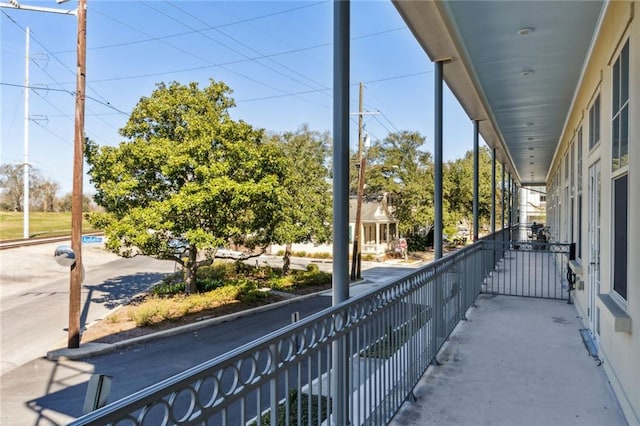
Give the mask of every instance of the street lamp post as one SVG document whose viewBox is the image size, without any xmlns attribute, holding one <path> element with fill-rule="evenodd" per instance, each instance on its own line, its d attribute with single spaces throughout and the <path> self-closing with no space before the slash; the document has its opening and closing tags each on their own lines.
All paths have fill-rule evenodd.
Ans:
<svg viewBox="0 0 640 426">
<path fill-rule="evenodd" d="M 44 7 L 23 5 L 16 0 L 9 0 L 9 3 L 0 3 L 0 8 L 5 8 L 70 15 L 77 15 L 77 63 L 74 140 L 72 202 L 71 247 L 74 253 L 75 260 L 71 266 L 70 283 L 69 317 L 68 336 L 68 348 L 78 348 L 80 344 L 80 292 L 82 280 L 82 261 L 81 244 L 82 232 L 83 170 L 84 133 L 86 66 L 86 0 L 78 0 L 78 8 L 74 10 L 67 10 Z M 64 3 L 70 0 L 56 0 L 58 4 Z M 30 90 L 27 86 L 25 90 Z"/>
</svg>

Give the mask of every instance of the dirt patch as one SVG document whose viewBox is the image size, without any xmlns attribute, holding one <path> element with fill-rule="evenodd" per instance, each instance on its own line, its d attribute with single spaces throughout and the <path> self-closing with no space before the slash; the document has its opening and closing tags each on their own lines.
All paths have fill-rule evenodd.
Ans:
<svg viewBox="0 0 640 426">
<path fill-rule="evenodd" d="M 115 343 L 165 330 L 190 324 L 209 319 L 239 312 L 260 306 L 271 304 L 288 298 L 330 289 L 331 284 L 322 286 L 309 286 L 291 291 L 289 297 L 273 294 L 255 303 L 242 303 L 237 301 L 214 308 L 188 314 L 174 320 L 166 321 L 150 326 L 137 326 L 135 322 L 130 319 L 130 314 L 147 296 L 141 294 L 127 305 L 122 306 L 105 318 L 87 328 L 82 334 L 81 343 L 93 342 L 98 343 Z"/>
</svg>

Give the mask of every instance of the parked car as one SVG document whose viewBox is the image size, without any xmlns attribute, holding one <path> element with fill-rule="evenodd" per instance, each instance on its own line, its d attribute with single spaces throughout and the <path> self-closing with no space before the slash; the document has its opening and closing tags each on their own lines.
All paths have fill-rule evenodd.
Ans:
<svg viewBox="0 0 640 426">
<path fill-rule="evenodd" d="M 249 257 L 248 254 L 240 251 L 238 251 L 227 249 L 221 247 L 216 250 L 215 257 L 223 258 L 227 258 L 241 260 L 247 259 Z"/>
</svg>

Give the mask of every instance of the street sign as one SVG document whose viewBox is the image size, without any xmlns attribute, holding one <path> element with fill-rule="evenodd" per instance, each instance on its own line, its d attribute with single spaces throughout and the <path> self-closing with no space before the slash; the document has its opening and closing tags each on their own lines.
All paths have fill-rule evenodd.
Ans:
<svg viewBox="0 0 640 426">
<path fill-rule="evenodd" d="M 82 243 L 102 243 L 103 241 L 103 237 L 99 236 L 93 236 L 85 235 L 87 236 L 82 236 Z"/>
</svg>

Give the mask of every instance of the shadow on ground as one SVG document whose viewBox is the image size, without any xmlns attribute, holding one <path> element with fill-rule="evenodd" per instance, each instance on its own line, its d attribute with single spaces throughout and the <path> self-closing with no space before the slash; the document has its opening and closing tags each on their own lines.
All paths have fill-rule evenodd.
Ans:
<svg viewBox="0 0 640 426">
<path fill-rule="evenodd" d="M 162 273 L 138 273 L 133 275 L 121 276 L 107 280 L 100 284 L 95 285 L 83 286 L 91 295 L 89 299 L 92 303 L 96 303 L 103 304 L 107 309 L 112 309 L 122 304 L 127 302 L 136 295 L 146 291 L 153 285 L 159 282 L 169 274 Z"/>
</svg>

